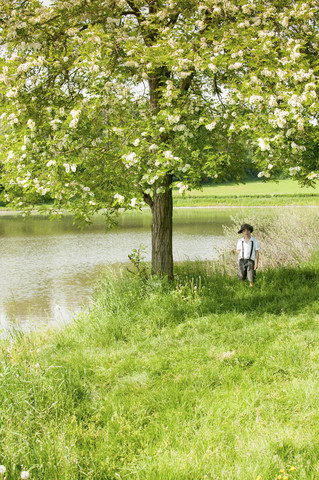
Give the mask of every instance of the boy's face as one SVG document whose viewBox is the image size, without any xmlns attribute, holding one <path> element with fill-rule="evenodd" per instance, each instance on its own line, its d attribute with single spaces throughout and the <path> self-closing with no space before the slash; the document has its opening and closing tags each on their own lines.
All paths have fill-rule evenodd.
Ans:
<svg viewBox="0 0 319 480">
<path fill-rule="evenodd" d="M 251 235 L 251 231 L 250 230 L 246 228 L 247 229 L 244 229 L 242 233 L 243 233 L 244 236 L 250 236 Z"/>
</svg>

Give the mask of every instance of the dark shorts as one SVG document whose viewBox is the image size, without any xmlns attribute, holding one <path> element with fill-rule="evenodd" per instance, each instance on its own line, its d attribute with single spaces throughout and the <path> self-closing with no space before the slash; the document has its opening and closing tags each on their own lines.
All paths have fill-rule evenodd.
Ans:
<svg viewBox="0 0 319 480">
<path fill-rule="evenodd" d="M 239 267 L 238 278 L 241 280 L 246 280 L 247 277 L 250 282 L 253 282 L 256 271 L 254 269 L 255 262 L 253 260 L 247 259 L 240 259 L 239 262 Z"/>
</svg>

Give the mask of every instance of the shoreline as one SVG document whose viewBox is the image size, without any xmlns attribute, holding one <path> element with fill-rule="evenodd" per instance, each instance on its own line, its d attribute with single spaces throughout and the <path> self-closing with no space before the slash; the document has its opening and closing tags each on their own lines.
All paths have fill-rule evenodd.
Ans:
<svg viewBox="0 0 319 480">
<path fill-rule="evenodd" d="M 319 207 L 319 205 L 315 204 L 308 205 L 296 204 L 287 204 L 283 205 L 193 205 L 177 206 L 173 206 L 173 210 L 184 209 L 226 209 L 257 208 L 261 209 L 276 208 L 312 208 Z M 11 215 L 22 215 L 24 211 L 6 210 L 0 210 L 0 216 Z M 29 215 L 49 215 L 49 213 L 41 212 L 35 210 Z M 133 213 L 140 211 L 137 209 L 129 209 L 119 213 L 135 212 Z M 139 210 L 144 211 L 150 211 L 150 207 L 143 207 Z M 63 215 L 72 215 L 70 212 L 66 211 Z M 94 214 L 99 216 L 99 213 Z"/>
</svg>

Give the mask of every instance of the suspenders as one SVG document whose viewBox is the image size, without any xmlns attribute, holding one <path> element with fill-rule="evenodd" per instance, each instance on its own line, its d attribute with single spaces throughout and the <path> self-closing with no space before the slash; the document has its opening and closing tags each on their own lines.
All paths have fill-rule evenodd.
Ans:
<svg viewBox="0 0 319 480">
<path fill-rule="evenodd" d="M 249 260 L 251 260 L 251 257 L 253 252 L 254 244 L 252 238 L 251 241 L 251 249 L 249 257 Z M 244 255 L 244 240 L 242 240 L 242 256 L 243 260 L 245 258 Z"/>
</svg>

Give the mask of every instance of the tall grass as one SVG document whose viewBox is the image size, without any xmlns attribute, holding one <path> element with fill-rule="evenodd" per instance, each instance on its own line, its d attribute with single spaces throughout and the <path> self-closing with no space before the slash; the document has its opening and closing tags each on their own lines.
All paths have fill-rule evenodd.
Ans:
<svg viewBox="0 0 319 480">
<path fill-rule="evenodd" d="M 224 227 L 225 236 L 228 240 L 228 247 L 224 256 L 225 267 L 228 272 L 232 271 L 234 263 L 234 256 L 237 260 L 237 255 L 234 250 L 236 243 L 235 239 L 240 237 L 237 233 L 241 224 L 248 223 L 254 226 L 253 236 L 259 240 L 261 244 L 260 268 L 271 268 L 296 266 L 308 260 L 319 247 L 319 211 L 315 208 L 303 209 L 302 211 L 292 207 L 281 211 L 269 210 L 263 212 L 256 210 L 243 211 L 232 217 L 232 227 Z"/>
<path fill-rule="evenodd" d="M 235 263 L 232 275 L 224 274 L 209 263 L 177 264 L 175 284 L 156 277 L 147 278 L 122 270 L 118 275 L 108 271 L 98 286 L 93 307 L 59 330 L 45 330 L 9 339 L 1 344 L 0 383 L 0 464 L 5 465 L 8 480 L 18 479 L 22 470 L 30 471 L 30 479 L 159 480 L 255 480 L 261 476 L 263 480 L 274 480 L 284 468 L 290 480 L 316 480 L 319 476 L 319 397 L 318 374 L 319 346 L 318 312 L 319 258 L 312 257 L 310 262 L 282 267 L 261 269 L 254 289 L 237 280 Z M 257 233 L 262 233 L 262 224 L 255 223 Z M 273 229 L 275 219 L 268 225 Z M 256 220 L 252 216 L 244 221 Z"/>
</svg>

